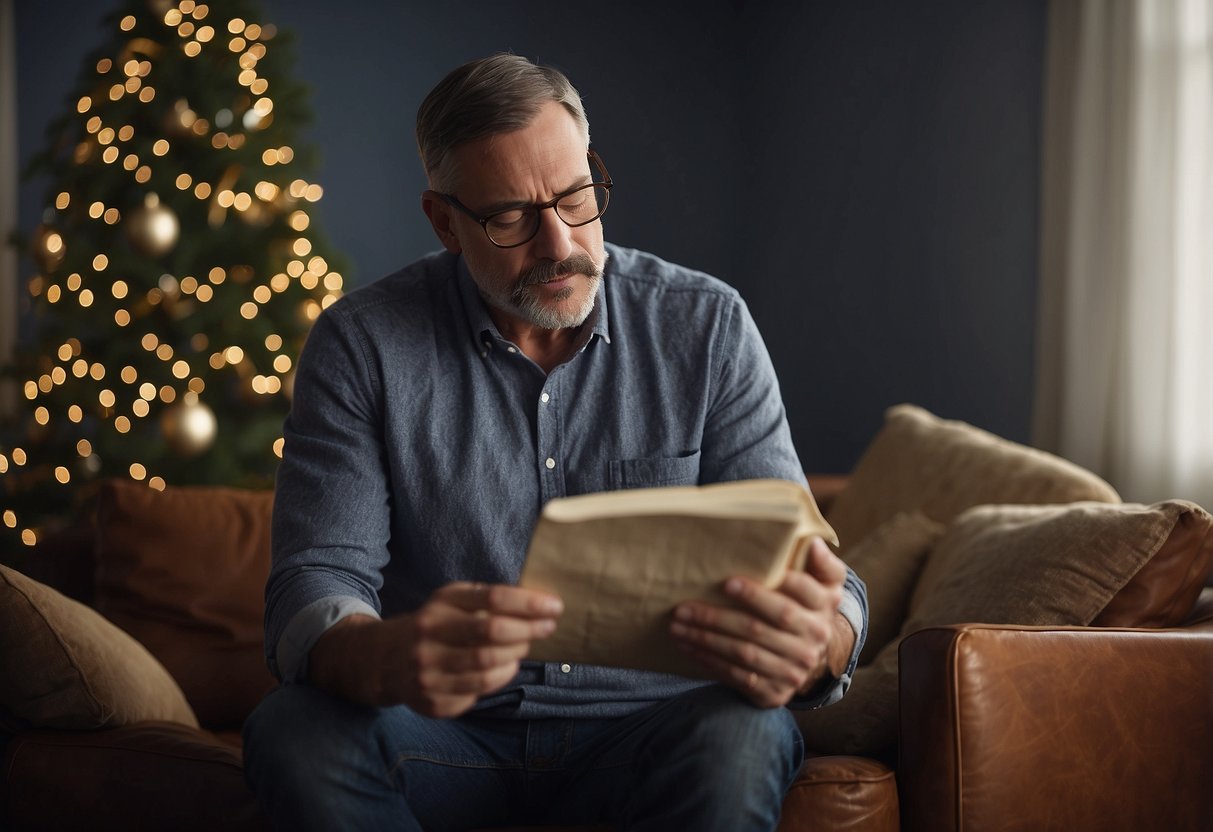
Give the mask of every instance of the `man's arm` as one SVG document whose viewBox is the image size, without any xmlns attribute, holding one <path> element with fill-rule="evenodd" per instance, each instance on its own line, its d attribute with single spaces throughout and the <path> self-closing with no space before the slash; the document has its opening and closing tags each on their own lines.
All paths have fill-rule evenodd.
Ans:
<svg viewBox="0 0 1213 832">
<path fill-rule="evenodd" d="M 356 703 L 377 706 L 405 704 L 418 713 L 432 717 L 455 717 L 472 708 L 478 697 L 503 687 L 516 675 L 532 641 L 552 634 L 563 604 L 550 594 L 508 586 L 464 583 L 443 586 L 418 612 L 383 619 L 362 615 L 348 616 L 331 627 L 317 640 L 310 653 L 308 682 Z"/>
<path fill-rule="evenodd" d="M 355 702 L 379 705 L 406 704 L 430 716 L 452 716 L 471 707 L 478 696 L 509 683 L 532 639 L 551 633 L 560 609 L 559 599 L 530 591 L 479 584 L 454 584 L 438 588 L 413 612 L 380 620 L 378 592 L 388 555 L 393 484 L 385 464 L 383 403 L 378 380 L 380 375 L 361 346 L 356 323 L 343 316 L 343 308 L 333 307 L 316 322 L 299 362 L 292 410 L 285 427 L 285 450 L 276 485 L 273 535 L 274 560 L 267 586 L 266 647 L 271 668 L 286 682 L 309 682 Z"/>
<path fill-rule="evenodd" d="M 683 629 L 674 631 L 681 644 L 697 655 L 723 681 L 738 688 L 757 704 L 819 704 L 842 697 L 866 631 L 866 597 L 862 582 L 819 541 L 814 544 L 806 573 L 793 573 L 774 591 L 743 580 L 727 590 L 743 605 L 741 610 L 727 611 L 685 604 Z M 792 442 L 772 362 L 747 307 L 739 298 L 733 306 L 726 329 L 712 347 L 713 360 L 720 365 L 702 440 L 701 480 L 711 482 L 771 476 L 805 483 L 803 469 Z M 816 684 L 823 679 L 835 679 L 834 684 Z"/>
</svg>

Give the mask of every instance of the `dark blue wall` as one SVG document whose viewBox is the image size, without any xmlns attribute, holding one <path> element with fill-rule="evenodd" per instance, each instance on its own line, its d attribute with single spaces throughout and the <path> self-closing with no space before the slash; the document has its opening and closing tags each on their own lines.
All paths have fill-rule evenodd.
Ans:
<svg viewBox="0 0 1213 832">
<path fill-rule="evenodd" d="M 748 299 L 780 373 L 793 432 L 806 469 L 843 472 L 852 466 L 890 404 L 907 400 L 1025 442 L 1030 422 L 1036 292 L 1038 175 L 1044 0 L 869 0 L 865 2 L 623 2 L 580 4 L 529 1 L 425 3 L 263 0 L 267 20 L 294 31 L 300 77 L 312 87 L 315 123 L 308 137 L 322 151 L 320 221 L 332 240 L 353 261 L 352 282 L 363 284 L 436 247 L 417 205 L 423 182 L 412 136 L 413 115 L 425 92 L 454 65 L 492 51 L 509 50 L 558 66 L 568 73 L 585 99 L 595 141 L 617 183 L 607 221 L 607 238 L 718 274 Z M 50 119 L 61 112 L 84 54 L 99 41 L 95 26 L 107 7 L 85 0 L 17 1 L 20 156 L 29 159 Z M 30 182 L 22 190 L 22 229 L 36 225 L 44 183 Z"/>
</svg>

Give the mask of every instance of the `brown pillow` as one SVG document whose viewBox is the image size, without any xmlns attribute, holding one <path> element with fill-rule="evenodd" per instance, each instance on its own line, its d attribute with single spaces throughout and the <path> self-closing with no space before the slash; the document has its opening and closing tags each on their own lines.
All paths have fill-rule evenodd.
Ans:
<svg viewBox="0 0 1213 832">
<path fill-rule="evenodd" d="M 867 639 L 858 658 L 861 666 L 869 664 L 883 646 L 896 637 L 903 624 L 913 590 L 931 547 L 946 528 L 917 512 L 902 512 L 887 520 L 855 546 L 841 552 L 842 558 L 866 584 L 868 598 L 869 624 Z"/>
<path fill-rule="evenodd" d="M 266 667 L 263 651 L 264 589 L 270 563 L 269 537 L 273 492 L 217 487 L 170 487 L 161 492 L 131 481 L 112 480 L 104 484 L 98 500 L 96 608 L 146 646 L 176 678 L 203 725 L 214 730 L 238 727 L 257 702 L 276 684 Z"/>
<path fill-rule="evenodd" d="M 1193 510 L 1182 513 L 1167 540 L 1159 550 L 1116 595 L 1092 622 L 1092 626 L 1164 628 L 1178 626 L 1186 620 L 1200 595 L 1213 563 L 1213 520 L 1208 512 L 1194 505 Z"/>
<path fill-rule="evenodd" d="M 1091 502 L 1057 506 L 979 506 L 962 513 L 933 547 L 911 599 L 909 615 L 898 637 L 881 649 L 871 666 L 857 669 L 847 695 L 838 704 L 797 715 L 808 746 L 819 753 L 876 754 L 887 750 L 896 743 L 898 697 L 897 650 L 903 637 L 927 626 L 963 623 L 1080 626 L 1089 624 L 1166 545 L 1173 534 L 1192 541 L 1185 518 L 1190 515 L 1207 529 L 1213 518 L 1194 503 L 1175 500 L 1150 506 Z"/>
<path fill-rule="evenodd" d="M 166 720 L 197 728 L 197 721 L 177 684 L 148 651 L 93 610 L 8 567 L 0 566 L 0 704 L 10 713 L 36 727 L 76 730 L 117 727 L 148 720 Z"/>
<path fill-rule="evenodd" d="M 827 518 L 839 536 L 843 548 L 855 545 L 883 522 L 899 512 L 917 510 L 937 522 L 948 523 L 964 509 L 981 504 L 1046 504 L 1085 501 L 1120 502 L 1116 491 L 1099 477 L 1059 457 L 1006 440 L 960 421 L 943 420 L 918 407 L 906 403 L 888 409 L 884 424 L 859 461 L 846 487 L 832 504 Z"/>
</svg>

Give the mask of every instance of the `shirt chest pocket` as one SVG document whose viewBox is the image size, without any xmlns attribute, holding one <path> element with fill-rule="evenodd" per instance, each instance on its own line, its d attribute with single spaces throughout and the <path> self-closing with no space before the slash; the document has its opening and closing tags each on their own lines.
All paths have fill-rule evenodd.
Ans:
<svg viewBox="0 0 1213 832">
<path fill-rule="evenodd" d="M 700 451 L 697 450 L 686 455 L 675 457 L 661 457 L 612 460 L 608 462 L 609 484 L 612 490 L 666 486 L 689 485 L 697 485 L 699 480 Z"/>
</svg>

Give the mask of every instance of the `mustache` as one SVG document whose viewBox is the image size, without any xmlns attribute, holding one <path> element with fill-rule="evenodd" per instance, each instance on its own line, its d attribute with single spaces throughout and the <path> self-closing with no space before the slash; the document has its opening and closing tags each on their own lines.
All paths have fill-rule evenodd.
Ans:
<svg viewBox="0 0 1213 832">
<path fill-rule="evenodd" d="M 601 270 L 598 266 L 587 254 L 576 254 L 561 261 L 543 260 L 522 272 L 516 284 L 518 289 L 547 282 L 574 274 L 583 274 L 592 279 L 597 278 L 601 275 Z"/>
</svg>

